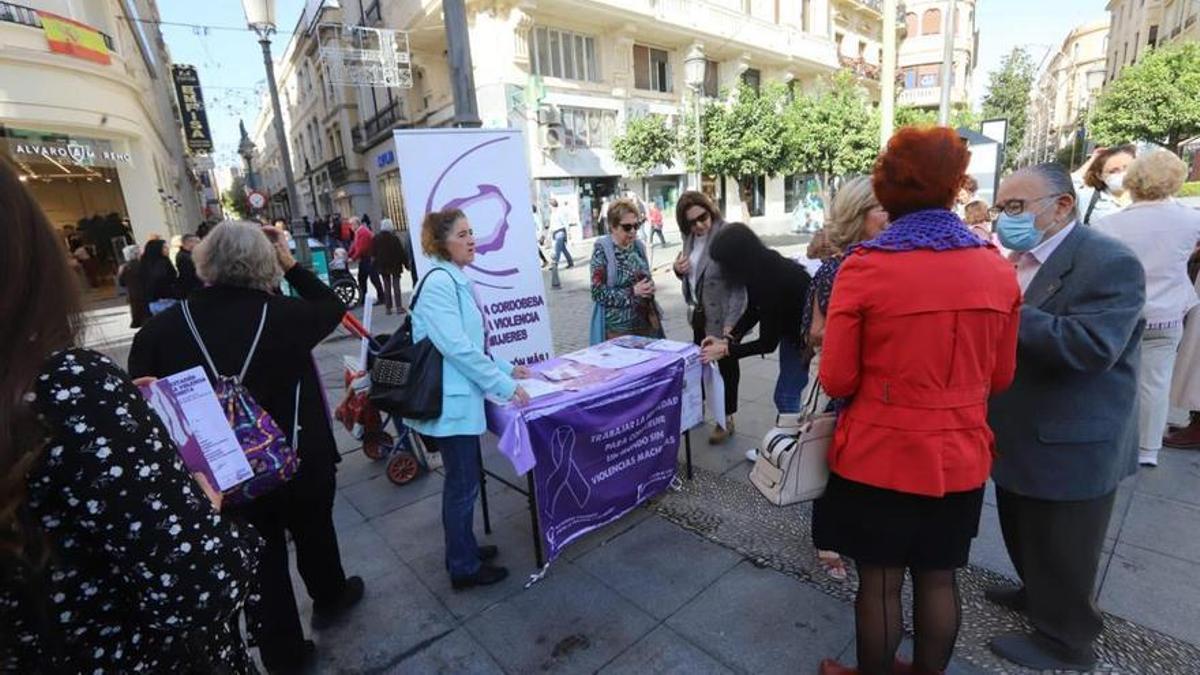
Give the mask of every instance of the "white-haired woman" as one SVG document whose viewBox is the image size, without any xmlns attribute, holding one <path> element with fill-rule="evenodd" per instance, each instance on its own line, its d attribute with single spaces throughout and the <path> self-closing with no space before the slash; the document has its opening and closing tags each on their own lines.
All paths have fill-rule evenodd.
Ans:
<svg viewBox="0 0 1200 675">
<path fill-rule="evenodd" d="M 336 486 L 335 465 L 339 457 L 311 351 L 337 327 L 346 309 L 330 288 L 292 258 L 283 232 L 244 222 L 224 222 L 211 231 L 193 253 L 198 275 L 207 284 L 182 303 L 153 317 L 134 338 L 128 367 L 132 375 L 163 377 L 198 366 L 210 368 L 187 323 L 186 310 L 220 375 L 237 375 L 249 359 L 243 384 L 289 438 L 298 438 L 299 470 L 290 482 L 244 505 L 226 511 L 251 523 L 266 541 L 258 574 L 259 596 L 246 606 L 249 630 L 269 671 L 292 671 L 312 660 L 316 645 L 304 638 L 289 573 L 286 533 L 290 533 L 296 548 L 297 567 L 313 603 L 313 628 L 326 627 L 363 596 L 363 581 L 357 577 L 347 578 L 342 568 L 332 514 Z M 284 277 L 300 297 L 286 297 L 272 292 Z"/>
<path fill-rule="evenodd" d="M 847 181 L 832 200 L 829 214 L 824 227 L 826 254 L 809 287 L 808 296 L 801 320 L 801 335 L 815 353 L 810 362 L 809 384 L 801 400 L 807 401 L 813 387 L 817 387 L 821 348 L 824 336 L 825 320 L 836 276 L 847 250 L 853 245 L 877 237 L 888 225 L 888 214 L 875 197 L 870 176 L 860 176 Z M 819 549 L 818 557 L 829 576 L 840 581 L 848 578 L 845 563 L 837 552 Z M 829 400 L 822 395 L 818 399 L 819 406 L 824 407 Z"/>
<path fill-rule="evenodd" d="M 1134 201 L 1124 209 L 1095 221 L 1096 229 L 1122 241 L 1134 251 L 1145 269 L 1146 301 L 1143 313 L 1146 324 L 1142 339 L 1139 375 L 1139 461 L 1143 466 L 1156 466 L 1167 422 L 1172 373 L 1183 332 L 1183 318 L 1198 302 L 1196 292 L 1187 272 L 1187 265 L 1200 240 L 1200 213 L 1173 200 L 1187 176 L 1187 164 L 1168 151 L 1155 151 L 1133 160 L 1124 174 L 1123 185 Z"/>
<path fill-rule="evenodd" d="M 380 232 L 374 236 L 371 242 L 371 253 L 376 273 L 380 276 L 382 283 L 382 294 L 387 314 L 393 314 L 393 307 L 397 313 L 403 312 L 403 304 L 400 281 L 407 262 L 406 250 L 400 237 L 396 232 L 393 221 L 385 216 L 380 223 Z"/>
</svg>

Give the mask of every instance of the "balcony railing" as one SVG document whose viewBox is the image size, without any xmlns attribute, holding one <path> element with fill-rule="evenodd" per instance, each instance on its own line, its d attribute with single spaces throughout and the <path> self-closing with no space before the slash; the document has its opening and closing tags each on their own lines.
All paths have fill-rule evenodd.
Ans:
<svg viewBox="0 0 1200 675">
<path fill-rule="evenodd" d="M 940 100 L 940 96 L 941 90 L 939 86 L 931 86 L 929 87 L 923 87 L 905 88 L 899 94 L 898 99 L 898 103 L 902 105 L 924 105 L 937 104 Z"/>
<path fill-rule="evenodd" d="M 854 4 L 860 5 L 873 10 L 882 14 L 883 6 L 883 0 L 848 0 Z"/>
<path fill-rule="evenodd" d="M 6 22 L 41 29 L 42 25 L 40 18 L 36 10 L 25 6 L 7 2 L 0 2 L 0 22 Z M 116 51 L 115 43 L 112 37 L 105 33 L 97 30 L 102 37 L 107 48 L 111 53 Z"/>
<path fill-rule="evenodd" d="M 344 156 L 338 155 L 326 163 L 325 167 L 328 173 L 330 181 L 335 185 L 341 185 L 347 174 L 347 168 Z"/>
<path fill-rule="evenodd" d="M 866 62 L 863 58 L 853 58 L 842 55 L 839 55 L 839 62 L 842 67 L 861 77 L 878 81 L 880 77 L 880 66 Z"/>
<path fill-rule="evenodd" d="M 361 129 L 357 127 L 352 129 L 352 141 L 357 146 L 369 142 L 377 136 L 396 127 L 398 123 L 405 121 L 401 99 L 394 99 L 390 104 L 383 108 L 374 116 L 365 121 Z"/>
</svg>

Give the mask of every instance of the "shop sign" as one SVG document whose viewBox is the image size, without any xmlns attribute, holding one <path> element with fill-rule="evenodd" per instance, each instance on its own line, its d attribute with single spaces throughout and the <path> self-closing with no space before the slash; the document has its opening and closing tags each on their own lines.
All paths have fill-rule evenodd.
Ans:
<svg viewBox="0 0 1200 675">
<path fill-rule="evenodd" d="M 214 149 L 197 72 L 193 66 L 177 64 L 172 66 L 173 75 L 186 144 L 190 152 L 208 152 Z"/>
<path fill-rule="evenodd" d="M 377 168 L 381 168 L 393 164 L 395 161 L 395 150 L 387 150 L 379 155 L 377 159 Z"/>
<path fill-rule="evenodd" d="M 111 150 L 97 150 L 94 146 L 74 140 L 70 140 L 63 143 L 42 143 L 20 142 L 9 140 L 9 145 L 14 156 L 38 156 L 53 160 L 66 160 L 78 165 L 93 166 L 97 165 L 106 166 L 111 166 L 118 162 L 129 164 L 132 160 L 131 153 Z"/>
</svg>

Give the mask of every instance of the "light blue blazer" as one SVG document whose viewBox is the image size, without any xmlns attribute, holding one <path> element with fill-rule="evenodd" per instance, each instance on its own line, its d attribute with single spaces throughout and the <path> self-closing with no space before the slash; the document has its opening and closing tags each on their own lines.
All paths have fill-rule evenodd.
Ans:
<svg viewBox="0 0 1200 675">
<path fill-rule="evenodd" d="M 435 437 L 482 434 L 486 430 L 485 393 L 506 400 L 514 394 L 517 384 L 511 376 L 513 365 L 501 359 L 494 359 L 485 353 L 484 318 L 476 304 L 471 281 L 459 267 L 449 262 L 436 260 L 424 279 L 416 305 L 412 312 L 414 342 L 428 337 L 443 357 L 442 416 L 429 420 L 404 419 L 405 424 L 422 434 Z"/>
</svg>

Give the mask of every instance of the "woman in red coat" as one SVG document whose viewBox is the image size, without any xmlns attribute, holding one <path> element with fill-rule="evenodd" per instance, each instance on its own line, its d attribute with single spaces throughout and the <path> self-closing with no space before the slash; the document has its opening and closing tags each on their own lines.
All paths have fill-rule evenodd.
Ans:
<svg viewBox="0 0 1200 675">
<path fill-rule="evenodd" d="M 1012 383 L 1015 367 L 1020 294 L 1013 268 L 951 212 L 970 154 L 955 132 L 946 128 L 908 129 L 895 134 L 872 172 L 875 195 L 893 219 L 885 233 L 850 250 L 836 278 L 827 317 L 819 378 L 828 395 L 843 402 L 829 458 L 831 474 L 826 493 L 814 506 L 814 540 L 817 548 L 837 550 L 855 561 L 860 582 L 856 604 L 858 672 L 891 673 L 903 634 L 901 589 L 906 569 L 911 570 L 914 587 L 914 673 L 939 673 L 949 664 L 958 629 L 960 611 L 954 571 L 967 563 L 971 541 L 977 533 L 985 484 L 991 466 L 993 435 L 987 424 L 987 397 Z M 822 663 L 822 674 L 857 672 L 828 660 Z"/>
</svg>

